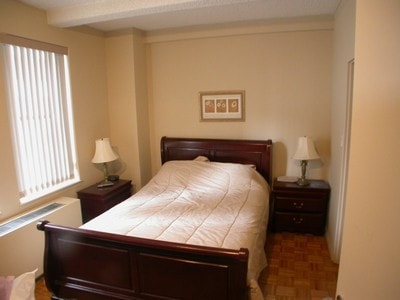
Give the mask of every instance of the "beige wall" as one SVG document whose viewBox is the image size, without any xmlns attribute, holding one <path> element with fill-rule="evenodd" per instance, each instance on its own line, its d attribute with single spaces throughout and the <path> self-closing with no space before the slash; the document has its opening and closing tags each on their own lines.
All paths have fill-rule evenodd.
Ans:
<svg viewBox="0 0 400 300">
<path fill-rule="evenodd" d="M 106 40 L 107 81 L 108 85 L 108 98 L 110 103 L 109 110 L 111 133 L 111 137 L 117 153 L 119 154 L 119 161 L 113 164 L 110 173 L 120 173 L 122 178 L 137 179 L 133 181 L 138 185 L 138 174 L 134 168 L 130 167 L 138 164 L 138 146 L 135 138 L 137 135 L 137 123 L 136 108 L 135 87 L 134 78 L 135 74 L 133 52 L 133 47 L 132 34 L 122 34 L 109 37 Z"/>
<path fill-rule="evenodd" d="M 298 137 L 305 135 L 313 136 L 324 163 L 322 166 L 315 162 L 310 163 L 310 171 L 308 175 L 312 178 L 327 178 L 330 164 L 330 138 L 332 23 L 324 23 L 321 30 L 321 23 L 309 21 L 292 24 L 265 24 L 246 30 L 246 27 L 195 32 L 172 33 L 148 37 L 148 47 L 151 132 L 153 172 L 158 168 L 160 159 L 158 144 L 162 136 L 256 139 L 272 138 L 274 145 L 273 176 L 286 175 L 300 175 L 300 169 L 291 158 L 295 151 Z M 199 101 L 199 91 L 245 90 L 246 96 L 245 110 L 246 118 L 245 122 L 200 122 Z"/>
<path fill-rule="evenodd" d="M 399 137 L 400 123 L 400 2 L 396 0 L 382 2 L 378 0 L 364 0 L 356 2 L 355 66 L 354 92 L 348 186 L 344 224 L 343 241 L 337 291 L 345 299 L 398 299 L 400 294 L 399 280 L 400 276 L 400 220 L 399 216 L 400 206 L 399 195 L 400 161 L 399 157 L 400 141 Z"/>
<path fill-rule="evenodd" d="M 148 100 L 147 98 L 146 67 L 145 47 L 143 40 L 143 34 L 136 30 L 126 30 L 128 31 L 118 32 L 112 34 L 106 38 L 107 85 L 108 91 L 110 124 L 111 136 L 113 142 L 120 157 L 112 166 L 111 170 L 118 174 L 123 178 L 132 179 L 135 191 L 146 183 L 151 177 L 149 141 Z"/>
<path fill-rule="evenodd" d="M 96 138 L 109 135 L 109 122 L 106 83 L 106 72 L 104 42 L 104 37 L 100 35 L 87 34 L 76 31 L 60 29 L 48 26 L 45 13 L 22 4 L 17 1 L 3 0 L 0 3 L 0 32 L 8 33 L 68 47 L 69 51 L 73 106 L 77 143 L 78 159 L 82 182 L 69 189 L 63 191 L 29 205 L 21 206 L 18 200 L 18 192 L 8 119 L 5 94 L 3 88 L 3 79 L 0 74 L 0 139 L 2 143 L 0 155 L 0 164 L 2 168 L 0 175 L 0 212 L 1 210 L 0 220 L 4 219 L 20 212 L 33 205 L 37 205 L 45 201 L 56 197 L 60 195 L 76 197 L 76 191 L 101 179 L 102 173 L 90 162 L 94 152 L 94 142 Z"/>
</svg>

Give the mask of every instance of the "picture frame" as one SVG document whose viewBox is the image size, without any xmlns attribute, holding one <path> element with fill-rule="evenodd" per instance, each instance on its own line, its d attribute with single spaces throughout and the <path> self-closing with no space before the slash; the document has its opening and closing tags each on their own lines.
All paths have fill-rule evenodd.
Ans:
<svg viewBox="0 0 400 300">
<path fill-rule="evenodd" d="M 245 121 L 245 91 L 240 90 L 238 91 L 220 91 L 200 92 L 200 121 Z"/>
</svg>

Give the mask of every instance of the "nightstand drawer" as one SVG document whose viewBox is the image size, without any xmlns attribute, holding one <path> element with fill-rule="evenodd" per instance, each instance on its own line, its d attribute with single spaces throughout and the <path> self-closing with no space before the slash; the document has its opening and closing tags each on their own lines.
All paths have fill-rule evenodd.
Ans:
<svg viewBox="0 0 400 300">
<path fill-rule="evenodd" d="M 280 231 L 284 231 L 307 232 L 317 234 L 323 234 L 324 232 L 325 220 L 325 216 L 322 214 L 305 214 L 285 213 L 281 213 L 275 212 L 275 224 L 276 230 Z"/>
<path fill-rule="evenodd" d="M 104 201 L 104 206 L 108 209 L 125 200 L 131 196 L 131 187 L 129 186 L 117 192 L 114 196 L 105 198 Z"/>
<path fill-rule="evenodd" d="M 300 212 L 321 213 L 325 212 L 326 207 L 326 201 L 316 198 L 306 198 L 286 197 L 276 196 L 276 203 L 275 207 L 276 211 Z"/>
</svg>

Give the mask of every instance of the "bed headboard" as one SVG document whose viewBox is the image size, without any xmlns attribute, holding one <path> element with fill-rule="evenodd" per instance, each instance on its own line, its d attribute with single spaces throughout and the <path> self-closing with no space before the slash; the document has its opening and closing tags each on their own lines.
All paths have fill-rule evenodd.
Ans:
<svg viewBox="0 0 400 300">
<path fill-rule="evenodd" d="M 191 160 L 200 155 L 208 157 L 209 161 L 220 162 L 226 162 L 247 164 L 251 164 L 255 165 L 258 172 L 271 184 L 272 156 L 272 140 L 240 140 L 218 139 L 186 138 L 176 138 L 163 136 L 161 140 L 161 160 L 163 164 L 167 161 L 174 160 Z"/>
</svg>

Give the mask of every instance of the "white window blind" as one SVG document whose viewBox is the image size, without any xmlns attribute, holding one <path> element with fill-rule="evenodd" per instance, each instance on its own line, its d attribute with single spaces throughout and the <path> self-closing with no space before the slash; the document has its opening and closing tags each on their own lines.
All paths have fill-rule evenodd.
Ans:
<svg viewBox="0 0 400 300">
<path fill-rule="evenodd" d="M 76 154 L 70 88 L 67 51 L 57 51 L 64 48 L 34 41 L 30 45 L 29 40 L 11 36 L 11 44 L 8 34 L 5 39 L 3 34 L 0 39 L 4 61 L 4 66 L 8 95 L 8 102 L 18 180 L 21 197 L 20 201 L 24 203 L 56 191 L 79 181 L 79 175 Z"/>
</svg>

